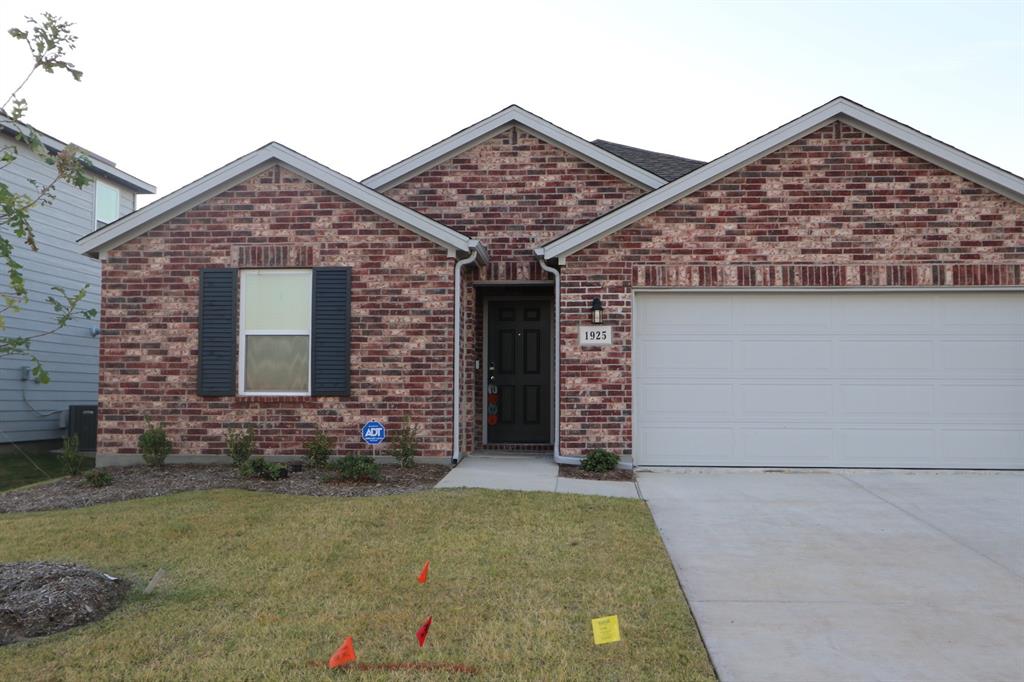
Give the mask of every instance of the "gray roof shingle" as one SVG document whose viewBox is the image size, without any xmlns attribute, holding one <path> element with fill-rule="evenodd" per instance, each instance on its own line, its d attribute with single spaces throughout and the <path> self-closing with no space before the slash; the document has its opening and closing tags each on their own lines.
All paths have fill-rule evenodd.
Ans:
<svg viewBox="0 0 1024 682">
<path fill-rule="evenodd" d="M 599 139 L 591 143 L 670 182 L 679 178 L 702 166 L 706 163 L 683 157 L 643 149 Z"/>
</svg>

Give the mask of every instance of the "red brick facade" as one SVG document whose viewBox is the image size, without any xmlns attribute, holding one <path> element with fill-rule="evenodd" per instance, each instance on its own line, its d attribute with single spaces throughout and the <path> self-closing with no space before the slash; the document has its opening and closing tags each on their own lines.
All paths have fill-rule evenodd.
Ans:
<svg viewBox="0 0 1024 682">
<path fill-rule="evenodd" d="M 570 256 L 563 270 L 561 450 L 565 454 L 579 454 L 588 447 L 603 446 L 631 453 L 631 360 L 632 292 L 634 287 L 830 287 L 1021 285 L 1024 265 L 1024 206 L 846 125 L 834 122 Z M 581 350 L 576 343 L 576 328 L 585 321 L 592 297 L 601 296 L 618 341 L 613 348 Z"/>
<path fill-rule="evenodd" d="M 425 454 L 443 456 L 450 454 L 452 377 L 453 269 L 445 249 L 276 166 L 110 252 L 103 264 L 99 453 L 110 454 L 137 453 L 136 441 L 146 416 L 165 425 L 177 454 L 224 454 L 224 430 L 254 424 L 259 454 L 302 454 L 304 443 L 321 427 L 336 439 L 341 453 L 366 448 L 359 439 L 359 426 L 370 418 L 410 414 L 421 429 Z M 196 395 L 198 282 L 200 269 L 219 265 L 241 267 L 299 267 L 345 265 L 353 267 L 352 389 L 350 397 L 204 397 Z"/>
<path fill-rule="evenodd" d="M 484 243 L 492 257 L 491 265 L 478 271 L 468 270 L 463 297 L 464 329 L 463 420 L 473 428 L 466 428 L 460 448 L 470 452 L 483 442 L 482 373 L 476 370 L 473 362 L 484 357 L 483 309 L 475 284 L 481 282 L 550 282 L 552 277 L 540 269 L 533 248 L 587 222 L 642 194 L 643 190 L 517 127 L 500 133 L 384 192 L 391 198 Z"/>
<path fill-rule="evenodd" d="M 443 248 L 278 166 L 217 196 L 109 252 L 103 263 L 99 452 L 106 454 L 134 454 L 145 416 L 165 424 L 179 454 L 223 454 L 225 429 L 255 424 L 259 453 L 295 455 L 319 427 L 336 438 L 341 452 L 363 449 L 357 427 L 369 418 L 384 417 L 394 424 L 407 415 L 420 427 L 426 455 L 446 456 L 451 452 L 454 258 Z M 562 269 L 561 452 L 572 456 L 596 445 L 631 454 L 631 306 L 634 287 L 750 287 L 1021 286 L 1024 261 L 1024 206 L 847 126 L 834 122 L 568 257 Z M 461 449 L 470 452 L 482 443 L 482 372 L 474 364 L 483 360 L 482 292 L 498 284 L 550 282 L 531 249 L 640 196 L 641 189 L 517 128 L 506 130 L 386 191 L 388 196 L 484 244 L 494 260 L 488 268 L 464 268 Z M 198 277 L 202 267 L 352 266 L 352 391 L 350 397 L 201 397 L 196 394 Z M 587 321 L 590 299 L 602 299 L 617 342 L 610 348 L 581 350 L 576 343 L 576 326 Z"/>
</svg>

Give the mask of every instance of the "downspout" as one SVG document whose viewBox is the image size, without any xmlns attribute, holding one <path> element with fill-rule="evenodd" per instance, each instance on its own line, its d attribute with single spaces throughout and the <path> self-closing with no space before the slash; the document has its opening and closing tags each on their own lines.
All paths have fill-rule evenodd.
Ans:
<svg viewBox="0 0 1024 682">
<path fill-rule="evenodd" d="M 560 416 L 560 341 L 561 319 L 561 281 L 560 270 L 547 264 L 542 249 L 537 249 L 535 252 L 538 257 L 538 262 L 541 269 L 553 275 L 555 295 L 554 300 L 554 314 L 553 355 L 554 375 L 553 379 L 554 389 L 554 418 L 553 451 L 554 461 L 559 464 L 579 464 L 580 458 L 576 457 L 563 457 L 560 452 L 560 431 L 561 427 Z"/>
<path fill-rule="evenodd" d="M 485 257 L 480 251 L 480 243 L 476 240 L 471 240 L 469 246 L 469 255 L 455 263 L 454 280 L 455 291 L 454 300 L 454 346 L 453 369 L 453 429 L 452 464 L 457 465 L 461 458 L 459 438 L 460 434 L 461 400 L 461 373 L 460 369 L 462 320 L 461 310 L 462 288 L 462 273 L 463 267 Z"/>
</svg>

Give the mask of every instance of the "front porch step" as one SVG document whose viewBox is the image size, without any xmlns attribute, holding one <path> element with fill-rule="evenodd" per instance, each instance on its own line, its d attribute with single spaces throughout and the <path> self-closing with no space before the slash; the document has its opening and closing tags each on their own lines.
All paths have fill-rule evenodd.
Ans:
<svg viewBox="0 0 1024 682">
<path fill-rule="evenodd" d="M 477 446 L 476 452 L 489 453 L 501 452 L 504 453 L 511 452 L 527 454 L 553 454 L 554 449 L 553 444 L 535 443 L 495 443 L 493 444 L 485 444 Z"/>
</svg>

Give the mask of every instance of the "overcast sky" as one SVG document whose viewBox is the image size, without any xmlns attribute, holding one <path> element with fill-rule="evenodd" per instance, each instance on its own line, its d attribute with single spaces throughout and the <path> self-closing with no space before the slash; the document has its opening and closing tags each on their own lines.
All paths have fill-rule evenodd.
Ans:
<svg viewBox="0 0 1024 682">
<path fill-rule="evenodd" d="M 154 184 L 161 196 L 274 139 L 359 180 L 514 102 L 588 139 L 601 138 L 708 161 L 841 94 L 1015 173 L 1024 175 L 1024 2 L 626 2 L 522 2 L 362 1 L 132 2 L 4 1 L 0 7 L 0 84 L 9 92 L 30 63 L 5 30 L 46 9 L 75 22 L 80 44 L 72 59 L 86 74 L 79 84 L 64 75 L 38 75 L 27 90 L 31 123 L 62 140 L 73 141 L 115 161 L 120 168 Z"/>
</svg>

